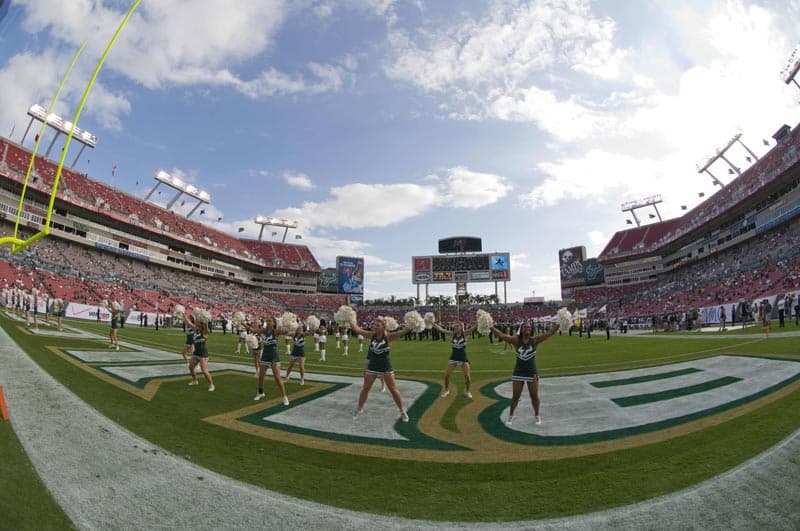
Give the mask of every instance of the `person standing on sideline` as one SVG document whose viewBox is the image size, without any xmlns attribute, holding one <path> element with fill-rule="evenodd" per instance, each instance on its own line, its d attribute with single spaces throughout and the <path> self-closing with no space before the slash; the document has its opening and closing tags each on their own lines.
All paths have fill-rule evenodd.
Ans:
<svg viewBox="0 0 800 531">
<path fill-rule="evenodd" d="M 465 397 L 472 398 L 470 390 L 471 377 L 470 374 L 470 363 L 466 353 L 466 336 L 474 332 L 478 328 L 476 324 L 465 330 L 461 322 L 456 322 L 452 331 L 446 329 L 442 327 L 437 323 L 433 323 L 433 327 L 443 334 L 452 336 L 452 348 L 444 378 L 444 390 L 440 397 L 447 397 L 450 393 L 450 375 L 456 367 L 461 367 L 463 371 L 465 383 Z"/>
<path fill-rule="evenodd" d="M 413 329 L 405 328 L 387 334 L 385 320 L 379 317 L 374 322 L 370 331 L 366 330 L 359 327 L 356 322 L 351 323 L 352 330 L 370 339 L 367 358 L 367 366 L 364 372 L 364 383 L 359 396 L 357 410 L 352 418 L 357 419 L 364 411 L 364 406 L 370 390 L 376 378 L 382 377 L 400 412 L 400 417 L 403 422 L 408 422 L 409 418 L 403 404 L 402 397 L 396 385 L 395 375 L 391 365 L 390 354 L 390 341 L 407 334 Z"/>
<path fill-rule="evenodd" d="M 275 317 L 270 316 L 266 320 L 264 327 L 254 331 L 262 336 L 262 347 L 259 372 L 258 375 L 258 391 L 254 398 L 255 402 L 265 397 L 264 388 L 264 381 L 267 370 L 271 368 L 273 375 L 282 397 L 282 403 L 287 406 L 290 404 L 280 372 L 280 359 L 278 349 L 277 338 L 280 332 L 277 328 L 277 323 Z"/>
<path fill-rule="evenodd" d="M 205 321 L 197 321 L 189 322 L 185 320 L 187 327 L 187 337 L 189 329 L 194 331 L 193 337 L 194 345 L 189 364 L 189 371 L 192 379 L 189 383 L 190 386 L 199 384 L 196 373 L 196 368 L 199 363 L 201 370 L 209 385 L 208 391 L 212 392 L 216 390 L 210 373 L 208 370 L 208 362 L 209 356 L 206 343 L 209 332 L 208 323 Z"/>
<path fill-rule="evenodd" d="M 297 326 L 294 334 L 288 337 L 292 337 L 292 350 L 290 356 L 290 361 L 286 372 L 285 383 L 289 382 L 292 369 L 296 361 L 298 363 L 300 374 L 300 385 L 304 386 L 305 366 L 305 338 L 314 332 L 310 330 L 304 331 L 302 324 Z"/>
<path fill-rule="evenodd" d="M 778 314 L 779 324 L 779 328 L 785 328 L 785 304 L 786 302 L 784 297 L 781 297 L 777 302 Z"/>
<path fill-rule="evenodd" d="M 725 331 L 726 329 L 726 312 L 725 307 L 723 304 L 719 309 L 719 320 L 720 322 L 718 331 Z"/>
<path fill-rule="evenodd" d="M 522 393 L 523 386 L 527 385 L 534 411 L 535 419 L 535 424 L 540 425 L 542 421 L 540 414 L 540 400 L 538 394 L 539 376 L 535 361 L 536 349 L 537 345 L 549 338 L 560 328 L 555 322 L 548 331 L 540 335 L 533 337 L 530 323 L 524 322 L 517 336 L 506 335 L 492 326 L 492 330 L 502 339 L 515 346 L 516 356 L 516 363 L 512 377 L 512 388 L 513 392 L 510 404 L 509 414 L 506 424 L 510 426 L 513 422 L 513 417 Z"/>
</svg>

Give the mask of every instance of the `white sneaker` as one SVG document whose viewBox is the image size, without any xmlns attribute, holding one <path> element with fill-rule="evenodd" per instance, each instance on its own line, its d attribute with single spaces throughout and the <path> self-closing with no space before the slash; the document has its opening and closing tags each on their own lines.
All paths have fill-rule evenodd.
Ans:
<svg viewBox="0 0 800 531">
<path fill-rule="evenodd" d="M 216 386 L 212 385 L 210 387 L 209 385 L 208 391 L 211 392 L 215 391 L 215 387 Z"/>
<path fill-rule="evenodd" d="M 291 378 L 290 374 L 287 374 L 286 378 L 285 376 L 284 382 L 289 382 Z"/>
<path fill-rule="evenodd" d="M 535 417 L 535 423 L 536 425 L 540 425 L 542 424 L 542 420 L 541 416 L 537 415 Z"/>
<path fill-rule="evenodd" d="M 409 417 L 406 411 L 401 411 L 400 417 L 403 422 L 409 422 Z"/>
<path fill-rule="evenodd" d="M 198 385 L 199 382 L 197 381 L 191 381 L 187 384 L 190 386 Z"/>
<path fill-rule="evenodd" d="M 386 391 L 386 387 L 385 383 L 382 383 L 381 392 L 385 392 Z"/>
<path fill-rule="evenodd" d="M 513 422 L 513 417 L 508 417 L 507 421 L 506 419 L 506 424 L 507 426 L 511 426 Z"/>
<path fill-rule="evenodd" d="M 120 350 L 119 345 L 116 345 L 115 350 L 118 351 Z"/>
<path fill-rule="evenodd" d="M 466 391 L 464 396 L 467 398 L 472 399 L 473 397 L 471 392 L 470 391 Z"/>
<path fill-rule="evenodd" d="M 303 386 L 304 386 L 304 378 L 301 378 L 300 381 L 300 385 Z"/>
<path fill-rule="evenodd" d="M 363 409 L 361 410 L 356 410 L 353 415 L 353 419 L 355 420 L 357 419 L 363 414 L 364 410 Z"/>
<path fill-rule="evenodd" d="M 254 398 L 253 400 L 256 401 L 258 401 L 265 397 L 265 394 L 263 393 L 257 393 Z"/>
<path fill-rule="evenodd" d="M 282 401 L 282 402 L 284 406 L 288 406 L 290 404 L 289 400 L 287 396 L 283 396 Z"/>
<path fill-rule="evenodd" d="M 444 397 L 445 397 L 449 396 L 450 392 L 449 390 L 450 389 L 446 390 L 439 396 Z"/>
</svg>

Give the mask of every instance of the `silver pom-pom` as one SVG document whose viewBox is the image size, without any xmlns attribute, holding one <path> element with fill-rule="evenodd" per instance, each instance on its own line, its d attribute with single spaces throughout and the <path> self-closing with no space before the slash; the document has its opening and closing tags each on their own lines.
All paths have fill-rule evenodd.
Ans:
<svg viewBox="0 0 800 531">
<path fill-rule="evenodd" d="M 294 333 L 299 324 L 298 321 L 297 315 L 291 312 L 284 312 L 280 319 L 282 329 L 283 328 L 290 333 Z"/>
<path fill-rule="evenodd" d="M 418 311 L 413 310 L 408 312 L 404 316 L 404 322 L 407 328 L 411 328 L 413 331 L 419 333 L 426 329 L 425 321 Z"/>
<path fill-rule="evenodd" d="M 245 343 L 248 348 L 252 350 L 253 349 L 257 349 L 259 345 L 259 339 L 257 335 L 252 334 L 248 334 L 245 339 Z"/>
<path fill-rule="evenodd" d="M 568 311 L 566 307 L 560 308 L 557 313 L 557 318 L 559 326 L 561 332 L 568 332 L 572 324 L 572 314 Z"/>
<path fill-rule="evenodd" d="M 174 308 L 174 315 L 177 316 L 181 316 L 186 313 L 185 312 L 185 308 L 183 305 L 177 304 Z"/>
<path fill-rule="evenodd" d="M 433 324 L 436 322 L 435 315 L 433 312 L 426 312 L 424 316 L 424 321 L 425 329 L 429 330 L 433 328 Z"/>
<path fill-rule="evenodd" d="M 237 311 L 233 313 L 232 324 L 233 328 L 241 328 L 246 321 L 246 317 L 244 313 L 240 311 Z"/>
<path fill-rule="evenodd" d="M 54 300 L 53 305 L 53 310 L 55 313 L 59 313 L 63 310 L 64 304 L 64 303 L 63 299 L 59 298 L 58 298 Z"/>
<path fill-rule="evenodd" d="M 108 300 L 104 299 L 101 303 L 102 307 L 106 309 L 110 308 L 109 307 L 109 303 Z"/>
<path fill-rule="evenodd" d="M 118 311 L 118 312 L 123 310 L 123 305 L 118 301 L 114 301 L 113 300 L 112 305 L 113 310 Z"/>
<path fill-rule="evenodd" d="M 209 323 L 212 319 L 211 313 L 207 310 L 202 308 L 194 308 L 193 311 L 194 318 L 197 322 L 204 323 Z"/>
<path fill-rule="evenodd" d="M 477 323 L 477 331 L 482 335 L 488 335 L 492 328 L 494 323 L 492 316 L 487 312 L 483 310 L 478 310 L 476 315 Z"/>
<path fill-rule="evenodd" d="M 388 316 L 384 316 L 386 317 L 382 317 L 386 326 L 386 331 L 391 332 L 397 330 L 399 327 L 399 325 L 395 318 Z"/>
<path fill-rule="evenodd" d="M 320 322 L 319 317 L 318 319 L 315 315 L 311 315 L 306 318 L 306 325 L 310 331 L 315 331 L 319 328 Z"/>
<path fill-rule="evenodd" d="M 334 319 L 336 323 L 343 326 L 348 325 L 356 321 L 356 312 L 350 306 L 342 305 L 337 311 L 334 315 Z"/>
</svg>

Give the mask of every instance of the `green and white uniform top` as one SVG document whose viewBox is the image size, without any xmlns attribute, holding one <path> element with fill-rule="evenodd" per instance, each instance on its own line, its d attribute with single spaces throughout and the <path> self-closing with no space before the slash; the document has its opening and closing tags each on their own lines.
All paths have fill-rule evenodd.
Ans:
<svg viewBox="0 0 800 531">
<path fill-rule="evenodd" d="M 262 337 L 262 343 L 263 345 L 261 359 L 261 365 L 270 365 L 274 363 L 280 363 L 277 345 L 277 340 L 274 329 L 264 333 Z"/>
</svg>

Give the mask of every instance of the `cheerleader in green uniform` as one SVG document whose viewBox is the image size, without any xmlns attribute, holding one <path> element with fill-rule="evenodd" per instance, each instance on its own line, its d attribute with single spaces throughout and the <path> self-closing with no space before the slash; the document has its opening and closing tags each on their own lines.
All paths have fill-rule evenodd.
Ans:
<svg viewBox="0 0 800 531">
<path fill-rule="evenodd" d="M 282 401 L 284 405 L 289 405 L 289 401 L 280 372 L 280 361 L 277 342 L 277 337 L 280 333 L 277 328 L 276 318 L 270 317 L 266 319 L 265 327 L 257 330 L 256 333 L 261 334 L 262 340 L 262 352 L 260 363 L 258 378 L 259 382 L 258 387 L 258 392 L 254 398 L 255 402 L 265 397 L 264 388 L 264 381 L 267 370 L 271 367 L 274 378 L 282 396 Z"/>
<path fill-rule="evenodd" d="M 370 390 L 376 378 L 382 378 L 400 411 L 400 417 L 403 422 L 409 422 L 409 417 L 403 405 L 402 397 L 397 387 L 390 359 L 390 340 L 407 334 L 413 329 L 409 327 L 387 334 L 385 321 L 381 318 L 377 318 L 374 323 L 371 331 L 362 329 L 355 322 L 350 325 L 356 333 L 361 334 L 370 339 L 367 360 L 367 366 L 364 372 L 364 383 L 359 396 L 358 405 L 353 418 L 359 417 L 363 413 L 363 409 Z"/>
<path fill-rule="evenodd" d="M 471 399 L 470 384 L 471 380 L 470 373 L 470 363 L 466 353 L 466 335 L 470 334 L 477 328 L 477 324 L 465 330 L 461 322 L 456 322 L 453 331 L 448 330 L 435 323 L 433 325 L 440 333 L 452 336 L 452 349 L 444 379 L 444 390 L 441 396 L 446 398 L 450 392 L 449 386 L 451 372 L 459 365 L 463 370 L 465 385 L 465 396 Z"/>
<path fill-rule="evenodd" d="M 189 364 L 189 369 L 192 379 L 189 385 L 198 385 L 196 370 L 197 365 L 199 364 L 202 372 L 209 384 L 208 391 L 213 392 L 215 388 L 212 378 L 207 366 L 209 356 L 206 343 L 209 332 L 208 323 L 204 321 L 194 321 L 191 326 L 187 320 L 187 331 L 190 327 L 194 329 L 194 349 Z"/>
<path fill-rule="evenodd" d="M 305 361 L 305 338 L 315 332 L 310 330 L 304 331 L 302 325 L 298 325 L 293 335 L 291 336 L 293 344 L 290 359 L 285 378 L 285 382 L 289 382 L 291 372 L 294 365 L 297 361 L 300 373 L 300 386 L 304 385 L 304 379 L 305 371 L 304 367 Z"/>
<path fill-rule="evenodd" d="M 523 388 L 527 384 L 535 415 L 535 424 L 542 424 L 540 413 L 540 403 L 538 391 L 539 376 L 535 361 L 536 349 L 537 345 L 552 336 L 558 329 L 558 324 L 554 324 L 548 331 L 535 337 L 532 334 L 532 325 L 527 321 L 520 328 L 519 334 L 515 336 L 508 335 L 492 326 L 492 331 L 499 337 L 516 348 L 516 363 L 512 378 L 513 394 L 510 404 L 509 415 L 506 423 L 510 426 L 513 422 L 513 416 L 521 396 Z"/>
</svg>

